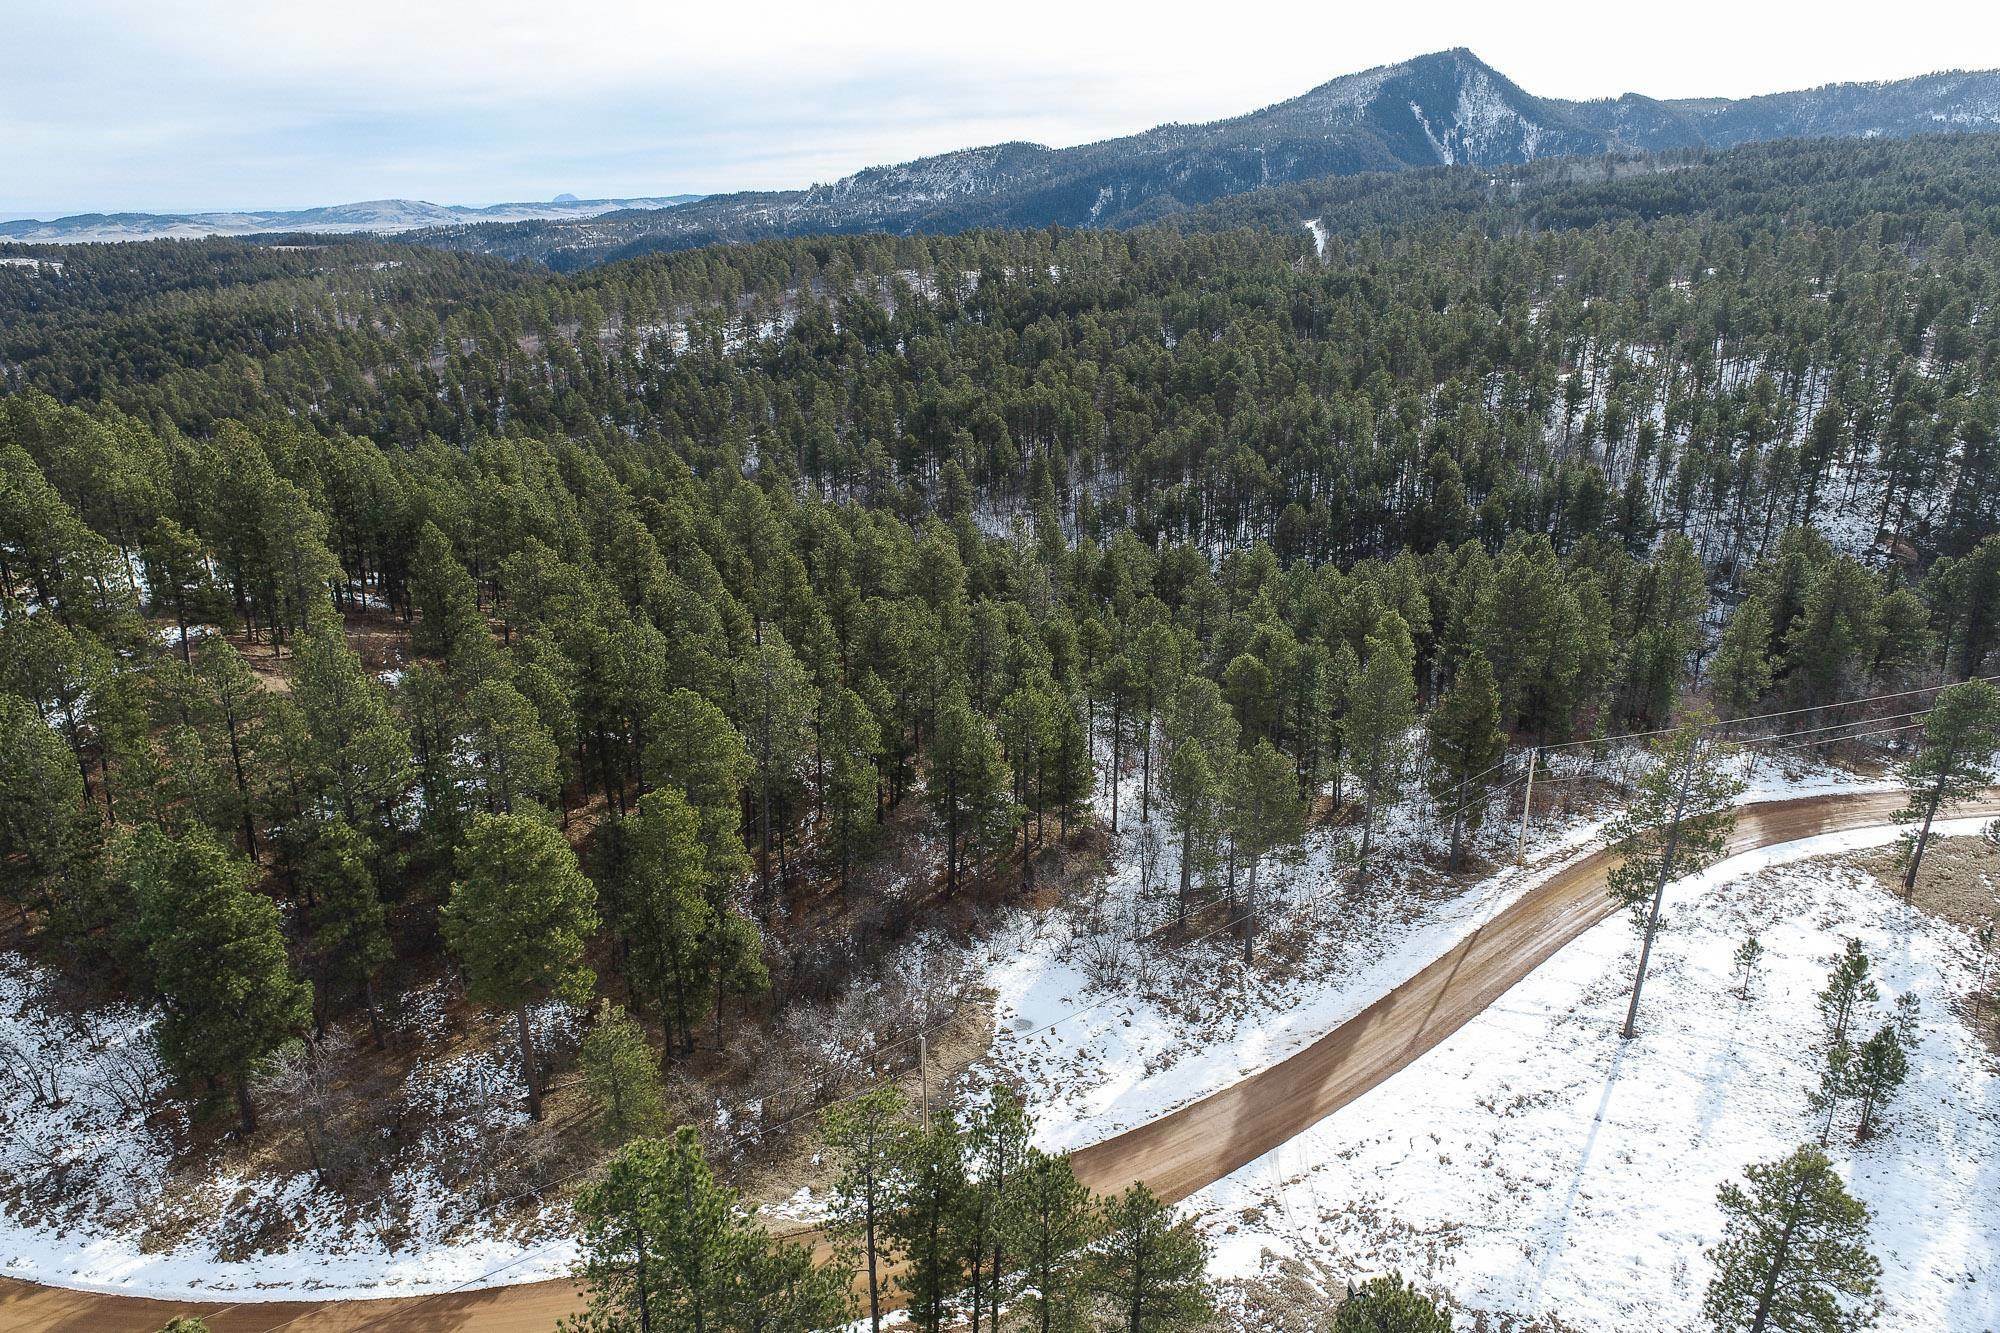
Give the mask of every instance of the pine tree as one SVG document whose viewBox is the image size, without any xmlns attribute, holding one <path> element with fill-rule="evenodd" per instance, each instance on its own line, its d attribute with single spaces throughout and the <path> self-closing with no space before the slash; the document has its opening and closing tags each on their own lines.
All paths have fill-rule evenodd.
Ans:
<svg viewBox="0 0 2000 1333">
<path fill-rule="evenodd" d="M 1452 1333 L 1452 1321 L 1448 1313 L 1403 1280 L 1400 1275 L 1392 1274 L 1372 1279 L 1358 1289 L 1351 1287 L 1335 1312 L 1331 1333 Z"/>
<path fill-rule="evenodd" d="M 1865 1246 L 1870 1211 L 1846 1192 L 1827 1157 L 1817 1148 L 1804 1145 L 1782 1161 L 1748 1167 L 1748 1188 L 1729 1182 L 1718 1193 L 1726 1224 L 1721 1241 L 1707 1253 L 1716 1271 L 1704 1298 L 1704 1317 L 1722 1333 L 1761 1333 L 1765 1330 L 1812 1330 L 1816 1333 L 1844 1333 L 1869 1326 L 1880 1265 Z"/>
<path fill-rule="evenodd" d="M 780 807 L 796 786 L 806 753 L 809 712 L 813 695 L 803 668 L 775 628 L 766 628 L 737 672 L 738 710 L 750 743 L 760 851 L 758 862 L 760 912 L 770 912 L 777 907 L 772 877 L 775 858 L 783 854 Z"/>
<path fill-rule="evenodd" d="M 1430 785 L 1433 799 L 1450 809 L 1450 848 L 1448 869 L 1455 873 L 1462 863 L 1464 831 L 1477 828 L 1485 815 L 1486 796 L 1506 749 L 1506 739 L 1499 726 L 1500 703 L 1490 665 L 1476 650 L 1460 667 L 1453 682 L 1427 720 L 1431 760 Z"/>
<path fill-rule="evenodd" d="M 965 859 L 997 844 L 1005 837 L 1013 817 L 1008 795 L 1011 779 L 990 722 L 971 710 L 962 690 L 953 687 L 939 703 L 931 743 L 926 795 L 934 815 L 944 825 L 948 892 L 956 892 Z"/>
<path fill-rule="evenodd" d="M 963 1141 L 950 1115 L 943 1115 L 932 1126 L 912 1132 L 901 1143 L 900 1183 L 891 1217 L 890 1237 L 903 1258 L 897 1285 L 906 1298 L 905 1311 L 910 1324 L 924 1333 L 942 1333 L 955 1319 L 956 1298 L 967 1281 L 964 1248 L 957 1233 L 967 1192 Z"/>
<path fill-rule="evenodd" d="M 1213 1303 L 1206 1281 L 1207 1243 L 1189 1219 L 1179 1219 L 1142 1183 L 1136 1183 L 1121 1194 L 1103 1202 L 1100 1226 L 1102 1237 L 1091 1254 L 1091 1286 L 1113 1317 L 1112 1326 L 1127 1333 L 1170 1333 L 1203 1327 L 1213 1314 Z"/>
<path fill-rule="evenodd" d="M 323 1003 L 339 989 L 360 992 L 377 1045 L 382 1038 L 376 983 L 382 969 L 393 957 L 384 912 L 368 862 L 367 841 L 345 824 L 329 820 L 311 828 L 298 841 L 293 874 L 295 888 L 309 905 L 313 954 L 319 971 L 319 993 Z"/>
<path fill-rule="evenodd" d="M 276 904 L 253 889 L 257 870 L 198 828 L 176 842 L 150 827 L 134 836 L 128 862 L 149 972 L 164 1009 L 156 1034 L 162 1059 L 184 1079 L 219 1079 L 234 1086 L 243 1134 L 255 1132 L 256 1117 L 249 1077 L 257 1061 L 303 1030 L 311 1010 L 311 987 L 292 976 Z"/>
<path fill-rule="evenodd" d="M 985 1107 L 973 1111 L 964 1131 L 967 1182 L 956 1225 L 962 1261 L 969 1276 L 969 1320 L 973 1333 L 978 1333 L 983 1310 L 994 1333 L 998 1332 L 1000 1299 L 1008 1271 L 1003 1224 L 1010 1185 L 1030 1149 L 1031 1123 L 1018 1097 L 1005 1086 L 995 1086 Z"/>
<path fill-rule="evenodd" d="M 824 1143 L 837 1168 L 828 1223 L 835 1237 L 858 1253 L 864 1269 L 870 1324 L 874 1333 L 881 1329 L 882 1269 L 907 1156 L 904 1147 L 912 1132 L 904 1116 L 904 1100 L 893 1086 L 882 1086 L 827 1109 L 822 1116 Z"/>
<path fill-rule="evenodd" d="M 1710 736 L 1708 719 L 1697 714 L 1652 743 L 1653 767 L 1640 779 L 1626 807 L 1608 826 L 1605 839 L 1620 859 L 1606 880 L 1613 900 L 1631 912 L 1642 941 L 1623 1036 L 1636 1036 L 1636 1018 L 1651 948 L 1657 933 L 1666 886 L 1672 881 L 1698 872 L 1721 856 L 1736 823 L 1735 801 L 1744 785 L 1728 766 L 1726 749 Z"/>
<path fill-rule="evenodd" d="M 1874 1134 L 1882 1112 L 1907 1080 L 1909 1072 L 1908 1040 L 1895 1022 L 1885 1024 L 1859 1047 L 1854 1060 L 1853 1079 L 1855 1095 L 1859 1105 L 1859 1118 L 1856 1134 L 1857 1140 L 1866 1140 Z"/>
<path fill-rule="evenodd" d="M 0 694 L 0 843 L 9 853 L 0 859 L 0 899 L 20 907 L 35 907 L 52 915 L 81 906 L 94 872 L 102 834 L 99 816 L 89 800 L 79 768 L 57 734 L 43 720 L 29 702 L 17 696 Z"/>
<path fill-rule="evenodd" d="M 171 518 L 162 518 L 146 536 L 142 549 L 143 566 L 153 606 L 171 611 L 177 631 L 177 647 L 183 662 L 190 662 L 190 626 L 208 623 L 226 609 L 206 563 L 207 553 L 199 538 Z"/>
<path fill-rule="evenodd" d="M 370 678 L 344 640 L 338 623 L 322 620 L 311 625 L 299 643 L 292 679 L 291 699 L 298 708 L 310 740 L 311 779 L 351 824 L 373 816 L 402 792 L 410 761 L 410 746 L 389 707 L 382 685 Z"/>
<path fill-rule="evenodd" d="M 815 1263 L 801 1245 L 774 1241 L 742 1209 L 735 1195 L 714 1181 L 692 1128 L 681 1127 L 672 1138 L 636 1139 L 612 1157 L 600 1178 L 578 1195 L 581 1255 L 576 1274 L 587 1290 L 588 1312 L 559 1326 L 570 1333 L 813 1333 L 843 1325 L 851 1313 L 844 1273 Z"/>
<path fill-rule="evenodd" d="M 1234 849 L 1247 865 L 1247 908 L 1243 922 L 1245 966 L 1254 962 L 1254 939 L 1258 924 L 1257 879 L 1261 863 L 1274 848 L 1296 842 L 1303 834 L 1303 808 L 1298 798 L 1295 768 L 1268 740 L 1260 740 L 1250 749 L 1240 752 L 1231 766 L 1226 799 L 1227 820 Z"/>
<path fill-rule="evenodd" d="M 1939 692 L 1925 720 L 1917 753 L 1899 767 L 1898 776 L 1906 795 L 1906 804 L 1893 815 L 1898 822 L 1919 824 L 1909 846 L 1904 875 L 1904 896 L 1912 895 L 1934 818 L 1943 810 L 1971 799 L 1994 780 L 1993 753 L 2000 748 L 2000 690 L 1983 681 L 1967 681 Z"/>
<path fill-rule="evenodd" d="M 693 1051 L 694 1025 L 715 1001 L 719 958 L 715 949 L 720 917 L 705 866 L 698 816 L 678 790 L 668 787 L 648 793 L 624 823 L 629 845 L 611 911 L 615 928 L 625 942 L 632 983 L 658 1006 L 671 1050 Z"/>
<path fill-rule="evenodd" d="M 1774 669 L 1767 650 L 1773 634 L 1769 605 L 1761 597 L 1753 596 L 1741 603 L 1729 618 L 1709 670 L 1711 693 L 1715 706 L 1724 717 L 1738 717 L 1750 711 L 1770 691 Z"/>
<path fill-rule="evenodd" d="M 880 831 L 876 818 L 879 800 L 879 761 L 882 750 L 879 725 L 856 691 L 835 683 L 824 692 L 821 711 L 823 719 L 820 749 L 825 761 L 824 796 L 829 823 L 827 843 L 838 867 L 839 883 L 844 890 L 853 862 L 873 845 Z"/>
<path fill-rule="evenodd" d="M 457 858 L 457 878 L 439 921 L 446 941 L 466 971 L 468 995 L 477 1003 L 514 1014 L 524 1082 L 531 1118 L 541 1119 L 543 1099 L 528 1010 L 533 1003 L 551 997 L 582 1004 L 595 978 L 582 961 L 590 936 L 596 931 L 595 890 L 577 866 L 575 854 L 559 832 L 543 821 L 523 815 L 482 815 L 475 818 Z"/>
<path fill-rule="evenodd" d="M 1739 978 L 1738 989 L 1738 998 L 1747 1002 L 1764 951 L 1759 939 L 1754 934 L 1746 937 L 1732 956 L 1733 969 Z"/>
<path fill-rule="evenodd" d="M 254 813 L 263 778 L 262 744 L 268 700 L 256 677 L 236 649 L 217 635 L 203 640 L 192 659 L 193 676 L 199 688 L 194 692 L 193 723 L 203 736 L 212 763 L 227 768 L 235 795 L 235 816 L 244 838 L 243 849 L 253 857 L 258 854 Z"/>
<path fill-rule="evenodd" d="M 1859 1009 L 1879 999 L 1879 989 L 1870 976 L 1870 961 L 1858 938 L 1850 938 L 1846 941 L 1842 954 L 1836 959 L 1827 984 L 1818 998 L 1817 1005 L 1826 1028 L 1828 1045 L 1835 1048 L 1846 1044 L 1849 1028 Z"/>
<path fill-rule="evenodd" d="M 558 751 L 531 702 L 509 682 L 495 674 L 479 681 L 466 696 L 464 709 L 471 771 L 476 774 L 488 813 L 512 814 L 520 806 L 524 811 L 539 803 L 552 803 L 557 790 Z"/>
<path fill-rule="evenodd" d="M 1394 611 L 1384 613 L 1375 632 L 1368 637 L 1361 671 L 1353 686 L 1343 727 L 1351 771 L 1362 789 L 1364 817 L 1358 869 L 1365 874 L 1378 806 L 1398 798 L 1408 756 L 1408 733 L 1416 720 L 1413 673 L 1414 653 L 1407 627 Z"/>
<path fill-rule="evenodd" d="M 1044 801 L 1059 816 L 1061 836 L 1066 840 L 1070 829 L 1082 819 L 1095 786 L 1095 771 L 1082 715 L 1072 700 L 1062 699 L 1052 709 L 1051 733 L 1040 760 L 1042 776 L 1039 786 Z"/>
<path fill-rule="evenodd" d="M 642 1028 L 609 1000 L 601 1000 L 592 1025 L 579 1047 L 579 1061 L 583 1082 L 597 1111 L 596 1126 L 600 1138 L 612 1147 L 620 1146 L 634 1138 L 659 1134 L 665 1123 L 664 1095 L 659 1067 Z"/>
<path fill-rule="evenodd" d="M 411 647 L 417 654 L 444 660 L 454 678 L 470 684 L 496 670 L 500 659 L 477 603 L 477 589 L 445 534 L 433 523 L 426 520 L 418 532 L 411 564 L 409 594 L 417 616 L 411 632 Z"/>
<path fill-rule="evenodd" d="M 747 874 L 751 864 L 742 840 L 741 815 L 743 792 L 755 768 L 743 738 L 722 710 L 692 690 L 681 688 L 666 696 L 650 725 L 646 775 L 649 785 L 677 787 L 698 813 L 708 872 L 715 883 L 733 886 Z"/>
<path fill-rule="evenodd" d="M 1008 1249 L 1019 1265 L 1019 1290 L 1013 1307 L 1034 1333 L 1075 1333 L 1087 1326 L 1088 1294 L 1083 1261 L 1095 1220 L 1089 1192 L 1075 1177 L 1067 1157 L 1029 1149 L 1009 1189 L 1003 1224 Z"/>
</svg>

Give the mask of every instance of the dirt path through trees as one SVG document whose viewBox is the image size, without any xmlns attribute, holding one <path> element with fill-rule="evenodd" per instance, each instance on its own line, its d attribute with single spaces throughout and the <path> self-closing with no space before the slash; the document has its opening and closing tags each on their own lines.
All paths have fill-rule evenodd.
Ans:
<svg viewBox="0 0 2000 1333">
<path fill-rule="evenodd" d="M 1454 948 L 1341 1026 L 1279 1063 L 1160 1118 L 1078 1151 L 1072 1158 L 1079 1177 L 1097 1191 L 1113 1190 L 1142 1178 L 1167 1200 L 1182 1199 L 1287 1141 L 1405 1067 L 1478 1014 L 1554 953 L 1612 912 L 1604 881 L 1612 859 L 1602 850 L 1569 865 L 1495 916 Z M 392 1330 L 544 1333 L 581 1306 L 578 1289 L 568 1281 L 542 1282 L 421 1298 L 316 1303 L 176 1303 L 64 1290 L 0 1279 L 0 1330 L 153 1333 L 175 1313 L 202 1312 L 214 1333 Z M 1807 797 L 1745 806 L 1729 846 L 1730 855 L 1823 834 L 1883 825 L 1903 800 L 1900 792 Z M 1953 817 L 2000 814 L 2000 794 L 1990 793 Z"/>
</svg>

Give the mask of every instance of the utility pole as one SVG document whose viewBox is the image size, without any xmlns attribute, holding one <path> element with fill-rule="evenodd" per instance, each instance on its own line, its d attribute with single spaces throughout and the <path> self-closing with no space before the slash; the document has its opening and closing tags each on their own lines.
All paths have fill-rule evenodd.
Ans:
<svg viewBox="0 0 2000 1333">
<path fill-rule="evenodd" d="M 1625 1040 L 1636 1036 L 1636 1017 L 1649 960 L 1650 950 L 1656 931 L 1665 888 L 1670 879 L 1687 797 L 1700 744 L 1698 739 L 1689 745 L 1674 808 L 1662 854 L 1660 866 L 1642 938 L 1642 944 L 1627 1014 L 1621 1035 Z"/>
<path fill-rule="evenodd" d="M 928 1136 L 931 1126 L 930 1092 L 928 1074 L 928 1057 L 927 1034 L 919 1033 L 920 1075 L 922 1087 L 922 1110 L 924 1131 Z"/>
<path fill-rule="evenodd" d="M 1517 844 L 1517 865 L 1523 864 L 1525 857 L 1525 843 L 1532 806 L 1532 794 L 1539 754 L 1539 746 L 1531 750 L 1525 790 L 1522 815 Z"/>
</svg>

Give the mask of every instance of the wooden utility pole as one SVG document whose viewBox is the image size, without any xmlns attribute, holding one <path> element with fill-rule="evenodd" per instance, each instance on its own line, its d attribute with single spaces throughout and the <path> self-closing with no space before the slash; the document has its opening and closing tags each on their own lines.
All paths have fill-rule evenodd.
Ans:
<svg viewBox="0 0 2000 1333">
<path fill-rule="evenodd" d="M 1525 790 L 1522 815 L 1517 844 L 1517 865 L 1523 864 L 1525 857 L 1525 843 L 1532 806 L 1532 795 L 1539 754 L 1539 746 L 1531 750 Z"/>
<path fill-rule="evenodd" d="M 922 1105 L 923 1127 L 927 1136 L 930 1131 L 931 1123 L 930 1092 L 928 1074 L 928 1057 L 927 1034 L 919 1033 L 920 1075 L 922 1089 Z"/>
</svg>

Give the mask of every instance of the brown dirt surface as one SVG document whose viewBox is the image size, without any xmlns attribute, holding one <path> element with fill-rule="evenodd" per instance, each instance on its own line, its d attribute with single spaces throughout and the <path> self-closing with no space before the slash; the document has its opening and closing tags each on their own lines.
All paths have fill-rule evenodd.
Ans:
<svg viewBox="0 0 2000 1333">
<path fill-rule="evenodd" d="M 1600 851 L 1572 862 L 1366 1010 L 1290 1057 L 1188 1106 L 1079 1151 L 1072 1158 L 1080 1179 L 1101 1192 L 1142 1179 L 1167 1200 L 1179 1200 L 1275 1148 L 1401 1070 L 1491 1004 L 1542 962 L 1613 910 L 1604 888 L 1611 854 Z M 484 1333 L 542 1333 L 582 1304 L 575 1283 L 556 1281 L 416 1298 L 350 1302 L 194 1305 L 83 1293 L 0 1281 L 0 1329 L 151 1333 L 175 1313 L 203 1313 L 215 1333 L 270 1333 L 276 1330 L 480 1330 Z M 1732 853 L 1837 831 L 1885 824 L 1902 801 L 1899 793 L 1835 794 L 1745 806 L 1728 847 Z M 1990 792 L 1962 814 L 2000 814 L 2000 792 Z"/>
</svg>

